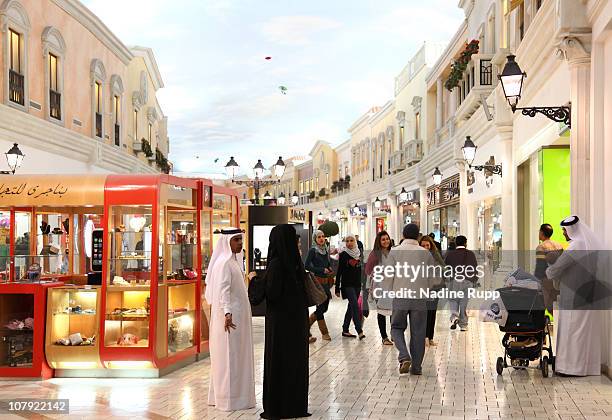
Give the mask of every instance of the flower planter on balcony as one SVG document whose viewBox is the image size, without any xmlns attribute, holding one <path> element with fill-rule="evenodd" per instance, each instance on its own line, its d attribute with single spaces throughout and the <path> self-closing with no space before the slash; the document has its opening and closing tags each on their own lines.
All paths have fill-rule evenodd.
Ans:
<svg viewBox="0 0 612 420">
<path fill-rule="evenodd" d="M 455 114 L 457 120 L 461 120 L 468 119 L 478 108 L 482 102 L 482 98 L 488 97 L 494 89 L 497 82 L 497 73 L 496 68 L 492 63 L 493 54 L 473 54 L 461 81 L 458 83 L 457 92 L 459 105 Z"/>
</svg>

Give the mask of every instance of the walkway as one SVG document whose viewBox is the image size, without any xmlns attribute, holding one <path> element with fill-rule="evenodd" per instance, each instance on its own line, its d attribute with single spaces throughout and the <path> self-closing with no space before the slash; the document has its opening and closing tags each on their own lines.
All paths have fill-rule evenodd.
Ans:
<svg viewBox="0 0 612 420">
<path fill-rule="evenodd" d="M 330 323 L 334 339 L 330 342 L 317 341 L 311 348 L 310 410 L 314 419 L 441 419 L 452 418 L 467 419 L 524 418 L 591 419 L 612 417 L 612 381 L 604 377 L 576 378 L 543 378 L 540 371 L 515 371 L 507 368 L 501 378 L 495 371 L 495 360 L 501 353 L 500 335 L 495 325 L 481 323 L 471 317 L 469 332 L 449 331 L 446 312 L 439 312 L 436 336 L 439 346 L 427 349 L 422 376 L 398 376 L 395 347 L 381 345 L 375 317 L 370 317 L 365 324 L 366 340 L 361 341 L 340 338 L 340 322 L 345 304 L 335 299 L 330 308 Z M 78 418 L 173 419 L 197 419 L 258 418 L 261 407 L 244 412 L 222 413 L 207 406 L 209 361 L 205 360 L 160 379 L 153 380 L 103 379 L 55 379 L 44 382 L 0 382 L 0 401 L 15 398 L 70 398 L 71 416 L 12 416 L 1 412 L 0 418 Z M 256 354 L 257 401 L 261 401 L 263 346 L 263 319 L 254 319 Z"/>
</svg>

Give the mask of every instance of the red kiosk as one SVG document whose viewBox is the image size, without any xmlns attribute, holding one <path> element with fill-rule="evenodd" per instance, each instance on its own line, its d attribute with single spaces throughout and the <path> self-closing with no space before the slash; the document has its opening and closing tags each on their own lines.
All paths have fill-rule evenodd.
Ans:
<svg viewBox="0 0 612 420">
<path fill-rule="evenodd" d="M 109 175 L 57 176 L 15 176 L 0 184 L 0 242 L 9 244 L 7 249 L 0 248 L 0 320 L 7 329 L 21 326 L 19 318 L 29 319 L 22 335 L 31 334 L 34 339 L 21 338 L 16 350 L 7 343 L 13 333 L 3 332 L 0 348 L 0 377 L 47 377 L 54 372 L 55 376 L 123 376 L 156 377 L 194 361 L 198 355 L 207 353 L 209 308 L 204 299 L 203 278 L 213 246 L 212 231 L 238 223 L 238 198 L 233 190 L 214 186 L 210 180 L 182 178 L 166 175 Z M 8 357 L 11 351 L 15 354 L 29 354 L 24 358 Z M 15 300 L 15 294 L 26 296 Z"/>
</svg>

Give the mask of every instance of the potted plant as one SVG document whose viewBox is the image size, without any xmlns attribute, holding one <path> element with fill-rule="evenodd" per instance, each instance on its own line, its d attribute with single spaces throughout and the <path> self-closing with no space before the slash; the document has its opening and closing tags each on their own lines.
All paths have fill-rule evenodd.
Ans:
<svg viewBox="0 0 612 420">
<path fill-rule="evenodd" d="M 312 190 L 309 194 L 309 198 L 312 199 L 316 198 L 315 197 L 315 192 L 313 191 Z"/>
<path fill-rule="evenodd" d="M 150 158 L 154 156 L 150 143 L 144 138 L 142 138 L 141 141 L 141 150 L 147 158 Z"/>
<path fill-rule="evenodd" d="M 326 196 L 326 190 L 325 188 L 321 188 L 319 192 L 319 197 L 323 197 Z"/>
</svg>

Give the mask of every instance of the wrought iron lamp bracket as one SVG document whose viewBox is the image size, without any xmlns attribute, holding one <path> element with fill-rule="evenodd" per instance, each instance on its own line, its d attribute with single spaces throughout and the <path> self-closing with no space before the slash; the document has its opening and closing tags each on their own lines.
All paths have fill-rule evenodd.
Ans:
<svg viewBox="0 0 612 420">
<path fill-rule="evenodd" d="M 571 129 L 571 103 L 570 106 L 546 107 L 513 107 L 513 112 L 520 110 L 523 115 L 531 117 L 535 117 L 538 112 L 550 119 L 557 122 L 561 122 L 565 124 Z"/>
</svg>

